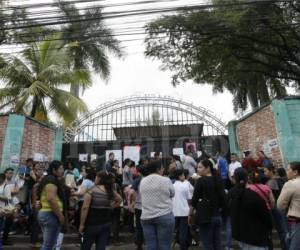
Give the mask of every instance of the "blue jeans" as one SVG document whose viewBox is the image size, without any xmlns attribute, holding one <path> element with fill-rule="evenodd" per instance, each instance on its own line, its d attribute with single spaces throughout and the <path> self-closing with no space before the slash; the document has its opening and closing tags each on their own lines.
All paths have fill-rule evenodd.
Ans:
<svg viewBox="0 0 300 250">
<path fill-rule="evenodd" d="M 231 220 L 230 216 L 227 216 L 225 220 L 226 220 L 226 245 L 228 248 L 232 248 L 232 233 Z"/>
<path fill-rule="evenodd" d="M 289 250 L 300 250 L 300 223 L 289 223 L 289 235 L 288 239 L 289 245 Z"/>
<path fill-rule="evenodd" d="M 135 209 L 136 228 L 136 241 L 137 249 L 142 249 L 143 243 L 144 241 L 143 230 L 141 222 L 141 218 L 142 210 L 140 209 Z"/>
<path fill-rule="evenodd" d="M 274 208 L 273 210 L 272 208 L 273 223 L 279 236 L 281 248 L 284 250 L 288 250 L 288 248 L 286 240 L 288 231 L 288 227 L 287 218 L 285 214 L 283 212 L 276 208 Z"/>
<path fill-rule="evenodd" d="M 175 219 L 173 213 L 168 213 L 170 214 L 165 215 L 155 218 L 147 220 L 142 220 L 143 231 L 146 244 L 147 250 L 170 250 L 172 241 L 174 228 L 175 224 Z"/>
<path fill-rule="evenodd" d="M 189 245 L 188 240 L 189 225 L 188 224 L 188 217 L 175 217 L 175 224 L 176 230 L 178 234 L 178 238 L 180 246 L 180 250 L 187 250 Z"/>
<path fill-rule="evenodd" d="M 94 226 L 87 226 L 84 231 L 83 237 L 83 241 L 82 245 L 81 250 L 89 250 L 91 249 L 93 244 L 95 243 L 96 245 L 96 250 L 105 250 L 107 244 L 108 244 L 110 233 L 111 227 L 111 223 L 107 223 L 105 224 Z"/>
<path fill-rule="evenodd" d="M 33 244 L 37 243 L 38 241 L 40 229 L 40 226 L 38 220 L 38 213 L 34 208 L 32 211 L 31 219 L 30 217 L 31 221 L 31 231 L 30 242 Z"/>
<path fill-rule="evenodd" d="M 205 224 L 199 226 L 200 238 L 202 242 L 204 250 L 220 250 L 222 249 L 221 242 L 221 234 L 222 220 L 221 216 L 213 216 L 211 219 L 211 223 Z"/>
<path fill-rule="evenodd" d="M 60 230 L 60 225 L 57 216 L 52 212 L 48 212 L 40 211 L 38 214 L 38 219 L 41 229 L 43 233 L 43 243 L 41 249 L 42 250 L 51 250 L 55 247 Z"/>
</svg>

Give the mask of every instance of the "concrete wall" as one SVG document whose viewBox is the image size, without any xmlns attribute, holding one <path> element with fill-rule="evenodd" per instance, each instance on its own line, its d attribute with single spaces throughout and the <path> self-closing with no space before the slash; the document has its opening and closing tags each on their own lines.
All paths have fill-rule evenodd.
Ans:
<svg viewBox="0 0 300 250">
<path fill-rule="evenodd" d="M 2 158 L 3 147 L 4 143 L 6 130 L 8 119 L 8 115 L 4 115 L 0 116 L 0 162 L 1 164 Z"/>
<path fill-rule="evenodd" d="M 292 98 L 287 98 L 284 100 L 276 100 L 272 102 L 272 107 L 276 123 L 278 133 L 278 137 L 282 152 L 284 156 L 284 160 L 286 164 L 293 161 L 300 161 L 300 97 L 296 97 Z"/>
<path fill-rule="evenodd" d="M 30 119 L 27 118 L 25 121 L 25 125 L 23 138 L 23 142 L 21 156 L 21 160 L 27 159 L 28 158 L 32 158 L 34 155 L 34 153 L 39 153 L 44 155 L 50 160 L 52 160 L 54 152 L 55 129 L 54 131 L 54 129 Z"/>
<path fill-rule="evenodd" d="M 255 153 L 261 150 L 265 151 L 266 155 L 271 158 L 277 166 L 287 166 L 288 163 L 292 161 L 300 161 L 300 97 L 288 97 L 280 100 L 274 100 L 269 104 L 255 111 L 236 121 L 231 121 L 228 125 L 229 139 L 231 152 L 241 153 L 247 150 L 253 151 Z"/>
<path fill-rule="evenodd" d="M 1 172 L 8 167 L 16 167 L 29 158 L 34 158 L 36 152 L 45 156 L 46 160 L 50 161 L 54 159 L 59 160 L 61 159 L 63 133 L 62 129 L 56 129 L 27 117 L 14 114 L 0 116 L 0 163 L 1 161 L 0 172 Z"/>
<path fill-rule="evenodd" d="M 277 143 L 277 146 L 272 148 L 268 147 L 270 141 L 277 140 L 277 134 L 275 121 L 271 106 L 269 105 L 255 112 L 241 120 L 237 123 L 236 130 L 237 138 L 239 147 L 241 152 L 248 150 L 252 151 L 255 153 L 261 150 L 265 151 L 268 157 L 272 158 L 272 159 L 276 164 L 281 165 L 283 164 L 283 159 L 279 145 Z"/>
</svg>

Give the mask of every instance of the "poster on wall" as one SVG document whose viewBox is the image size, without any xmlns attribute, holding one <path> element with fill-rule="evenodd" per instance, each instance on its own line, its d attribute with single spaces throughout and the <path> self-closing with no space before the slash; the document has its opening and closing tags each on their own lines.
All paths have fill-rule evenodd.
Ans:
<svg viewBox="0 0 300 250">
<path fill-rule="evenodd" d="M 13 166 L 18 166 L 20 163 L 20 158 L 19 154 L 13 154 L 15 155 L 11 155 L 10 158 L 10 165 Z"/>
<path fill-rule="evenodd" d="M 184 149 L 182 148 L 173 148 L 172 153 L 173 151 L 173 155 L 181 156 L 180 157 L 181 161 L 185 160 L 184 159 Z"/>
<path fill-rule="evenodd" d="M 271 139 L 273 140 L 268 140 L 268 142 L 263 145 L 263 150 L 266 155 L 269 156 L 272 154 L 272 149 L 274 149 L 278 148 L 278 143 L 277 139 Z"/>
<path fill-rule="evenodd" d="M 44 162 L 45 160 L 45 155 L 41 153 L 34 153 L 33 161 L 34 160 L 36 162 Z"/>
<path fill-rule="evenodd" d="M 129 158 L 130 159 L 135 162 L 136 166 L 137 165 L 140 159 L 140 152 L 141 146 L 137 145 L 138 146 L 124 146 L 123 151 L 123 159 Z"/>
<path fill-rule="evenodd" d="M 97 154 L 91 154 L 91 160 L 90 158 L 91 162 L 95 160 L 97 160 L 98 157 Z"/>
<path fill-rule="evenodd" d="M 179 156 L 184 155 L 184 149 L 182 148 L 173 148 L 173 155 L 178 155 Z"/>
<path fill-rule="evenodd" d="M 84 162 L 88 162 L 88 154 L 79 154 L 79 161 Z"/>
<path fill-rule="evenodd" d="M 269 140 L 268 143 L 270 148 L 273 149 L 278 148 L 278 143 L 277 139 L 271 139 L 273 140 Z"/>
<path fill-rule="evenodd" d="M 185 144 L 185 149 L 186 151 L 191 150 L 192 150 L 192 153 L 196 153 L 197 151 L 196 143 L 194 142 L 188 142 L 186 143 Z"/>
<path fill-rule="evenodd" d="M 154 158 L 156 153 L 158 152 L 151 152 L 150 155 L 151 158 Z M 159 152 L 159 158 L 162 158 L 162 152 Z"/>
<path fill-rule="evenodd" d="M 197 156 L 198 158 L 202 156 L 202 151 L 197 151 Z"/>
<path fill-rule="evenodd" d="M 106 163 L 109 159 L 109 155 L 110 153 L 114 153 L 114 159 L 119 161 L 119 165 L 122 166 L 122 150 L 106 150 L 106 155 L 105 153 L 106 159 L 105 157 L 106 161 Z"/>
</svg>

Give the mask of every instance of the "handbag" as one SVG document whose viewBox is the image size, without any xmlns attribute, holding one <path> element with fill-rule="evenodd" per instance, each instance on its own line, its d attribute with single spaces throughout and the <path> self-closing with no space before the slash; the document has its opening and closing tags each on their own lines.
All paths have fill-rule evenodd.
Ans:
<svg viewBox="0 0 300 250">
<path fill-rule="evenodd" d="M 212 214 L 212 209 L 210 201 L 207 197 L 206 187 L 206 183 L 203 178 L 203 191 L 202 198 L 199 199 L 196 208 L 196 224 L 199 225 L 207 224 L 211 222 Z"/>
</svg>

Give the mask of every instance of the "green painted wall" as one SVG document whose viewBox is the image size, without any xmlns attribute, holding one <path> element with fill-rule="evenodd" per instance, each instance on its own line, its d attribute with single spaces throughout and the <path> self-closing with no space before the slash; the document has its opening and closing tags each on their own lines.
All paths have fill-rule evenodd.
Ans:
<svg viewBox="0 0 300 250">
<path fill-rule="evenodd" d="M 18 167 L 21 154 L 21 153 L 23 138 L 24 129 L 25 121 L 25 117 L 20 115 L 11 114 L 9 116 L 6 130 L 4 142 L 3 146 L 2 157 L 0 172 L 2 172 L 8 167 Z"/>
<path fill-rule="evenodd" d="M 228 124 L 228 134 L 230 147 L 230 151 L 231 153 L 235 153 L 239 155 L 240 155 L 240 149 L 238 143 L 237 137 L 236 135 L 236 131 L 237 121 L 230 121 Z"/>
<path fill-rule="evenodd" d="M 57 130 L 56 128 L 55 134 L 54 145 L 53 160 L 61 160 L 62 151 L 63 137 L 64 135 L 63 130 L 62 128 L 58 128 Z"/>
<path fill-rule="evenodd" d="M 284 100 L 274 100 L 272 103 L 272 109 L 274 114 L 279 142 L 283 156 L 284 160 L 286 164 L 292 161 L 300 161 L 300 98 L 290 99 L 288 98 Z"/>
</svg>

